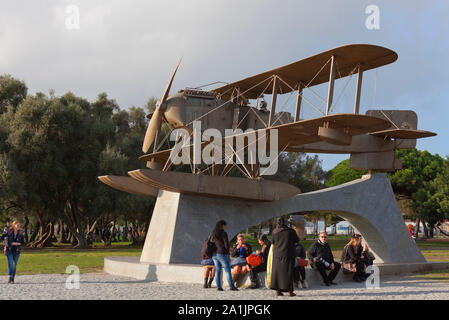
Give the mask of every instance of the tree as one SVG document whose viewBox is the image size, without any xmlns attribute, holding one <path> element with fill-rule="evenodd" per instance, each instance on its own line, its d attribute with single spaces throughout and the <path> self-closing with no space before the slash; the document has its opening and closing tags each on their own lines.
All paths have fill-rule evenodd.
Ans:
<svg viewBox="0 0 449 320">
<path fill-rule="evenodd" d="M 326 182 L 326 187 L 331 187 L 335 186 L 355 180 L 360 178 L 367 173 L 366 171 L 356 170 L 349 167 L 349 159 L 347 159 L 342 161 L 329 171 L 329 177 Z"/>
<path fill-rule="evenodd" d="M 326 171 L 322 169 L 321 162 L 317 155 L 311 157 L 303 153 L 292 152 L 290 153 L 281 153 L 279 157 L 278 170 L 276 174 L 271 177 L 266 177 L 269 178 L 285 182 L 297 186 L 303 193 L 313 191 L 324 188 L 326 179 L 328 175 Z"/>
<path fill-rule="evenodd" d="M 422 151 L 415 149 L 409 150 L 398 150 L 396 156 L 402 160 L 403 169 L 390 174 L 390 178 L 394 191 L 399 198 L 412 200 L 411 206 L 417 217 L 417 225 L 422 220 L 426 232 L 426 236 L 433 237 L 433 227 L 445 219 L 444 210 L 439 207 L 440 200 L 444 203 L 444 198 L 441 193 L 444 189 L 445 174 L 448 160 L 443 158 L 437 154 L 433 155 L 426 151 Z"/>
<path fill-rule="evenodd" d="M 15 108 L 24 100 L 27 94 L 27 88 L 24 82 L 16 79 L 9 75 L 0 75 L 0 114 L 6 112 L 8 106 Z"/>
</svg>

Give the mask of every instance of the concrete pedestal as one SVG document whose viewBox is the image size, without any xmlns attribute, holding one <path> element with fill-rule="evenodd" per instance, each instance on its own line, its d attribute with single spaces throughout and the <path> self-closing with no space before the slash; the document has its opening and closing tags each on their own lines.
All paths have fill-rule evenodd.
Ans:
<svg viewBox="0 0 449 320">
<path fill-rule="evenodd" d="M 197 264 L 193 265 L 183 264 L 159 264 L 140 262 L 138 257 L 105 257 L 104 262 L 104 271 L 110 274 L 121 276 L 131 277 L 140 280 L 165 282 L 182 283 L 203 284 L 203 269 L 201 265 Z M 383 276 L 402 275 L 427 272 L 441 270 L 445 270 L 449 268 L 449 262 L 425 262 L 421 263 L 378 264 L 381 280 Z M 306 266 L 306 278 L 311 288 L 318 287 L 322 284 L 322 280 L 318 272 Z M 344 274 L 340 271 L 335 281 L 341 283 L 341 282 L 352 281 L 352 274 Z M 240 287 L 244 288 L 250 285 L 250 280 L 247 275 L 240 283 Z M 259 283 L 265 287 L 265 273 L 259 273 Z M 223 287 L 227 289 L 228 285 L 226 280 L 222 281 Z M 216 285 L 214 280 L 213 286 Z M 222 274 L 225 277 L 223 270 Z"/>
<path fill-rule="evenodd" d="M 291 213 L 317 211 L 337 214 L 352 224 L 362 235 L 368 245 L 376 256 L 376 263 L 421 263 L 425 260 L 409 233 L 397 206 L 390 182 L 385 174 L 367 175 L 360 179 L 334 187 L 308 193 L 300 194 L 287 199 L 270 202 L 256 202 L 200 197 L 164 191 L 159 191 L 150 226 L 140 260 L 141 263 L 164 264 L 198 264 L 201 259 L 200 252 L 203 241 L 211 232 L 216 222 L 223 219 L 227 222 L 227 232 L 230 239 L 242 230 L 273 217 Z"/>
</svg>

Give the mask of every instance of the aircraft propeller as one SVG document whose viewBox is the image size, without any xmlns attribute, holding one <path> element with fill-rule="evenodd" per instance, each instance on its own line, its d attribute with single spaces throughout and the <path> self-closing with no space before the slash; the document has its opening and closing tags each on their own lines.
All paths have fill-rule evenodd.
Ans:
<svg viewBox="0 0 449 320">
<path fill-rule="evenodd" d="M 182 58 L 181 58 L 178 63 L 172 74 L 161 98 L 156 104 L 156 108 L 151 118 L 146 131 L 142 149 L 145 154 L 149 149 L 153 143 L 157 143 L 156 139 L 161 127 L 162 121 L 163 112 L 165 111 L 167 107 L 165 103 L 169 94 L 172 83 L 178 68 L 181 62 Z"/>
</svg>

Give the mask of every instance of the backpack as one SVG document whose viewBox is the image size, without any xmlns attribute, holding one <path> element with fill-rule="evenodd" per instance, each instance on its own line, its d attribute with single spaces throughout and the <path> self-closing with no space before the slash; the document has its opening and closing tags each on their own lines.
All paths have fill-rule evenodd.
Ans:
<svg viewBox="0 0 449 320">
<path fill-rule="evenodd" d="M 211 241 L 211 237 L 209 236 L 208 238 L 204 240 L 201 251 L 201 253 L 203 257 L 212 258 L 213 253 L 216 251 L 216 247 L 215 243 Z"/>
</svg>

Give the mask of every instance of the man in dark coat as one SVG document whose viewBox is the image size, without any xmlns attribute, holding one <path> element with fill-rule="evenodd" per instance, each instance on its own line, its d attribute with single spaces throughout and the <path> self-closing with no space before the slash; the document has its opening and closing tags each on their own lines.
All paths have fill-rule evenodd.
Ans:
<svg viewBox="0 0 449 320">
<path fill-rule="evenodd" d="M 326 232 L 320 232 L 318 241 L 311 245 L 308 251 L 308 257 L 311 262 L 312 268 L 316 268 L 320 273 L 326 286 L 330 286 L 332 284 L 337 284 L 333 282 L 341 267 L 341 263 L 335 262 L 330 246 L 327 242 L 327 236 Z M 329 274 L 326 273 L 326 270 L 330 270 Z"/>
<path fill-rule="evenodd" d="M 289 296 L 293 296 L 297 295 L 293 291 L 295 251 L 295 245 L 299 240 L 296 233 L 293 229 L 286 226 L 284 220 L 281 216 L 277 222 L 277 228 L 273 231 L 272 238 L 273 251 L 271 279 L 271 289 L 276 290 L 276 296 L 283 296 L 282 292 L 289 292 Z"/>
</svg>

